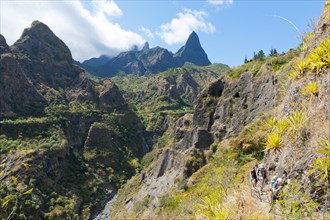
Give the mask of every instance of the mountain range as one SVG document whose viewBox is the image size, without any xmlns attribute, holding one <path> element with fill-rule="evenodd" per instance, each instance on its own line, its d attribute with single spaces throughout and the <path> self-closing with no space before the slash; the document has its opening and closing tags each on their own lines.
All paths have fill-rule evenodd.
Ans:
<svg viewBox="0 0 330 220">
<path fill-rule="evenodd" d="M 193 31 L 190 35 L 185 45 L 183 46 L 174 54 L 166 49 L 159 47 L 150 48 L 147 41 L 141 50 L 134 50 L 121 53 L 115 57 L 111 58 L 104 55 L 98 58 L 92 58 L 81 63 L 78 63 L 81 67 L 89 71 L 91 74 L 102 77 L 109 77 L 121 74 L 133 74 L 139 76 L 153 74 L 165 71 L 171 68 L 180 67 L 188 63 L 190 63 L 199 66 L 206 66 L 211 64 L 206 53 L 205 52 L 200 43 L 198 35 Z"/>
</svg>

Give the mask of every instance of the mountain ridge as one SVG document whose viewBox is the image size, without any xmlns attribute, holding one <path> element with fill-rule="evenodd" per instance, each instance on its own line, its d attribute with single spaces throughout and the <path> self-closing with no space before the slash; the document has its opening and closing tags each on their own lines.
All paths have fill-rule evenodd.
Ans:
<svg viewBox="0 0 330 220">
<path fill-rule="evenodd" d="M 96 76 L 109 77 L 119 74 L 126 74 L 143 75 L 154 74 L 168 70 L 168 69 L 183 66 L 187 62 L 191 63 L 198 66 L 206 66 L 211 64 L 206 53 L 205 52 L 200 43 L 198 35 L 193 31 L 188 38 L 185 45 L 182 47 L 174 54 L 166 49 L 159 47 L 150 48 L 147 41 L 140 51 L 133 50 L 127 52 L 123 52 L 99 66 L 89 65 L 91 59 L 78 64 L 82 67 L 89 71 Z M 102 59 L 102 56 L 99 58 L 93 58 L 93 65 L 97 59 Z"/>
</svg>

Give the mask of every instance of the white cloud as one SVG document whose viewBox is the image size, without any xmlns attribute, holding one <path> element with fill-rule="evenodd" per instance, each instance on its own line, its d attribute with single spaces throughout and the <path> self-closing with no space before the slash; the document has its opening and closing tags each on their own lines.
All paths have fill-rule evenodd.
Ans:
<svg viewBox="0 0 330 220">
<path fill-rule="evenodd" d="M 170 23 L 167 23 L 160 26 L 160 30 L 156 33 L 169 45 L 180 43 L 184 43 L 192 31 L 197 31 L 199 30 L 206 33 L 212 33 L 216 30 L 215 26 L 211 23 L 206 21 L 205 18 L 209 15 L 204 11 L 199 11 L 187 9 L 184 9 L 184 11 L 177 14 L 177 17 L 172 19 Z"/>
<path fill-rule="evenodd" d="M 206 1 L 210 3 L 210 4 L 218 6 L 223 5 L 229 5 L 233 4 L 233 0 L 208 0 Z"/>
<path fill-rule="evenodd" d="M 103 54 L 111 55 L 110 52 L 116 52 L 128 50 L 135 45 L 142 46 L 145 41 L 142 36 L 129 30 L 125 30 L 118 24 L 110 20 L 111 17 L 118 17 L 123 14 L 117 4 L 112 1 L 94 1 L 88 2 L 90 5 L 89 10 L 79 1 L 1 1 L 1 16 L 0 31 L 5 37 L 9 45 L 14 43 L 19 37 L 25 28 L 29 27 L 34 20 L 38 20 L 46 24 L 60 38 L 67 44 L 71 51 L 74 58 L 80 61 Z"/>
<path fill-rule="evenodd" d="M 153 39 L 154 37 L 154 35 L 150 29 L 144 27 L 140 27 L 139 30 L 145 34 L 149 39 Z"/>
<path fill-rule="evenodd" d="M 93 2 L 95 10 L 101 13 L 104 13 L 109 16 L 113 16 L 118 17 L 122 15 L 122 11 L 121 10 L 116 3 L 112 0 L 106 0 L 102 1 L 95 1 Z"/>
</svg>

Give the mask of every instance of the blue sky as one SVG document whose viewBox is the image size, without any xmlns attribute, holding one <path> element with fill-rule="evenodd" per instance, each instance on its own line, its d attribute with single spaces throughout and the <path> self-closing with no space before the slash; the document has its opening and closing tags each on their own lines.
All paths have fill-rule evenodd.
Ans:
<svg viewBox="0 0 330 220">
<path fill-rule="evenodd" d="M 182 46 L 190 33 L 195 30 L 199 36 L 202 45 L 212 62 L 219 62 L 234 66 L 242 64 L 245 56 L 251 57 L 254 51 L 264 50 L 266 54 L 273 48 L 280 52 L 297 47 L 301 40 L 300 36 L 305 32 L 311 30 L 308 26 L 310 19 L 316 19 L 320 16 L 325 0 L 297 1 L 250 1 L 240 0 L 158 1 L 131 1 L 127 0 L 107 1 L 8 1 L 1 0 L 1 20 L 0 31 L 5 37 L 8 43 L 12 44 L 18 39 L 24 28 L 29 27 L 33 20 L 40 20 L 49 26 L 70 48 L 74 58 L 80 61 L 103 54 L 115 54 L 121 51 L 129 50 L 133 45 L 142 46 L 146 40 L 152 46 L 160 46 L 175 52 Z"/>
</svg>

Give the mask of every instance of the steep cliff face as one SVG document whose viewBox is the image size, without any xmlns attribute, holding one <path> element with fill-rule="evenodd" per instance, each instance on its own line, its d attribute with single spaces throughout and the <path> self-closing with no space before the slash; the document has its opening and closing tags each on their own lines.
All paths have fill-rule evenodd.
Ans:
<svg viewBox="0 0 330 220">
<path fill-rule="evenodd" d="M 27 78 L 23 69 L 7 44 L 4 37 L 0 35 L 0 98 L 1 96 L 0 105 L 0 116 L 7 116 L 14 115 L 18 113 L 33 114 L 40 114 L 45 104 L 44 98 L 38 93 L 34 87 Z"/>
<path fill-rule="evenodd" d="M 294 133 L 291 132 L 289 137 L 282 136 L 282 145 L 280 150 L 272 151 L 268 151 L 265 156 L 264 161 L 269 170 L 271 175 L 281 176 L 285 175 L 293 181 L 297 182 L 301 188 L 299 191 L 320 204 L 320 210 L 323 212 L 330 210 L 329 195 L 329 190 L 330 176 L 326 174 L 329 170 L 330 162 L 329 152 L 330 148 L 330 108 L 330 62 L 329 58 L 330 50 L 330 21 L 329 17 L 330 9 L 330 4 L 328 1 L 314 31 L 309 34 L 304 40 L 301 54 L 292 64 L 294 72 L 298 62 L 302 61 L 308 64 L 299 77 L 292 79 L 286 90 L 282 104 L 277 107 L 277 121 L 284 120 L 289 116 L 289 123 L 291 126 L 295 125 Z M 310 88 L 313 84 L 314 89 Z M 323 170 L 321 167 L 323 163 Z"/>
</svg>

